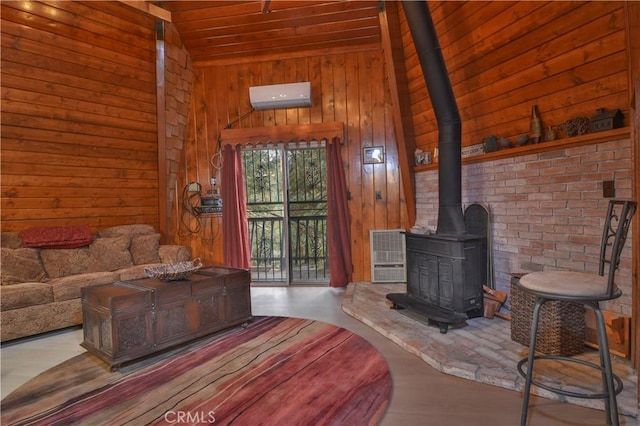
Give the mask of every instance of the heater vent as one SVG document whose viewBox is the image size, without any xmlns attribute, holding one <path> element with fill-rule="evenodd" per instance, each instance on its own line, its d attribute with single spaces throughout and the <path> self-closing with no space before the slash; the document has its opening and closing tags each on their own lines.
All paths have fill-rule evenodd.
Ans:
<svg viewBox="0 0 640 426">
<path fill-rule="evenodd" d="M 406 282 L 406 247 L 404 231 L 400 229 L 396 230 L 370 230 L 371 259 L 371 274 L 373 283 L 389 283 Z"/>
</svg>

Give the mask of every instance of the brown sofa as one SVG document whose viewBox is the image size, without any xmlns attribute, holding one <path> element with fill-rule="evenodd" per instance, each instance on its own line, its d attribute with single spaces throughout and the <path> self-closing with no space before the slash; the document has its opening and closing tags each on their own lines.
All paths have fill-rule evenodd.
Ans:
<svg viewBox="0 0 640 426">
<path fill-rule="evenodd" d="M 0 341 L 6 341 L 72 326 L 82 324 L 82 311 L 80 293 L 82 287 L 146 277 L 144 268 L 162 263 L 171 263 L 190 260 L 192 255 L 187 247 L 175 245 L 160 245 L 160 234 L 150 225 L 125 225 L 104 229 L 95 234 L 92 242 L 84 246 L 70 249 L 46 248 L 25 248 L 18 233 L 3 232 L 1 236 L 0 299 Z"/>
</svg>

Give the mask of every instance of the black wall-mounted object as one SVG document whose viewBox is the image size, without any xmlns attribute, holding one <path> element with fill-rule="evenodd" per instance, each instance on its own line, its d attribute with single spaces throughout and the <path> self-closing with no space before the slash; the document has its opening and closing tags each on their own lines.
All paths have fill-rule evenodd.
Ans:
<svg viewBox="0 0 640 426">
<path fill-rule="evenodd" d="M 222 199 L 217 196 L 212 196 L 210 197 L 201 197 L 200 204 L 200 214 L 209 214 L 222 213 Z"/>
<path fill-rule="evenodd" d="M 620 109 L 610 110 L 606 111 L 603 107 L 596 110 L 596 115 L 590 119 L 590 128 L 591 132 L 597 132 L 615 129 L 623 127 L 624 121 L 624 116 Z"/>
<path fill-rule="evenodd" d="M 611 180 L 606 180 L 608 181 L 603 181 L 602 185 L 603 187 L 603 197 L 606 198 L 615 198 L 615 181 Z"/>
</svg>

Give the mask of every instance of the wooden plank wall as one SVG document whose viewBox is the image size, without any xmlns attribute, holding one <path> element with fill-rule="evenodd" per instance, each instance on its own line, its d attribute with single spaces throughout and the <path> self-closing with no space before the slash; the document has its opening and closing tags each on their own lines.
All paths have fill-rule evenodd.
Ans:
<svg viewBox="0 0 640 426">
<path fill-rule="evenodd" d="M 579 116 L 592 117 L 598 107 L 623 110 L 628 125 L 629 99 L 623 2 L 532 2 L 528 1 L 514 2 L 472 1 L 465 2 L 433 2 L 429 4 L 462 119 L 463 146 L 478 144 L 488 135 L 504 136 L 514 141 L 519 136 L 528 132 L 532 104 L 538 104 L 544 126 L 557 126 L 569 119 Z M 400 13 L 417 146 L 426 151 L 432 151 L 437 142 L 436 125 L 423 76 L 404 14 Z"/>
<path fill-rule="evenodd" d="M 18 231 L 27 227 L 74 224 L 87 224 L 95 230 L 119 224 L 146 223 L 158 227 L 158 181 L 154 19 L 119 2 L 47 2 L 2 2 L 1 56 L 2 100 L 1 160 L 2 172 L 2 202 L 1 223 L 3 231 Z"/>
<path fill-rule="evenodd" d="M 631 139 L 632 149 L 631 162 L 636 165 L 633 171 L 632 182 L 632 192 L 634 201 L 640 200 L 640 155 L 640 65 L 640 17 L 640 5 L 636 2 L 625 3 L 627 27 L 630 69 L 629 78 L 631 101 Z M 640 365 L 640 297 L 637 297 L 640 281 L 640 242 L 640 215 L 636 214 L 632 223 L 631 238 L 633 243 L 632 260 L 632 273 L 634 289 L 633 307 L 632 342 L 632 353 L 633 367 L 637 370 Z M 638 406 L 640 409 L 640 393 L 638 391 Z M 640 384 L 638 384 L 638 390 L 640 391 Z"/>
<path fill-rule="evenodd" d="M 211 176 L 220 178 L 216 160 L 217 141 L 221 129 L 232 123 L 232 128 L 247 128 L 329 122 L 345 122 L 346 139 L 343 151 L 348 188 L 352 197 L 349 203 L 351 216 L 352 246 L 354 265 L 354 280 L 370 280 L 369 230 L 404 228 L 408 227 L 399 175 L 396 143 L 385 83 L 382 54 L 377 51 L 359 52 L 223 66 L 200 68 L 196 65 L 192 107 L 186 145 L 182 185 L 197 180 L 207 191 Z M 250 114 L 249 86 L 294 82 L 311 81 L 312 108 L 255 111 Z M 195 226 L 190 222 L 196 233 L 189 233 L 184 225 L 180 227 L 181 243 L 187 245 L 206 262 L 222 263 L 222 235 L 220 216 L 200 218 Z M 384 165 L 362 165 L 362 148 L 369 146 L 385 146 L 387 159 Z M 376 191 L 380 191 L 381 199 L 375 197 Z"/>
</svg>

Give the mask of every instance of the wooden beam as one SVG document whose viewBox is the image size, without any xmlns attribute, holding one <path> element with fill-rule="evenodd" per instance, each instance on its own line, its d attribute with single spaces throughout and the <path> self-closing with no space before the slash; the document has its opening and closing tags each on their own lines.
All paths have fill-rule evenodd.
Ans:
<svg viewBox="0 0 640 426">
<path fill-rule="evenodd" d="M 302 58 L 357 52 L 378 51 L 380 47 L 378 43 L 371 43 L 362 45 L 328 48 L 310 49 L 279 54 L 277 56 L 279 60 Z M 273 55 L 268 52 L 258 54 L 254 54 L 242 56 L 230 55 L 214 59 L 194 59 L 193 62 L 194 67 L 201 68 L 234 65 L 269 61 L 273 60 Z"/>
<path fill-rule="evenodd" d="M 416 197 L 414 164 L 415 166 L 414 154 L 416 146 L 411 119 L 410 102 L 406 73 L 398 12 L 398 4 L 394 2 L 383 2 L 384 9 L 379 12 L 379 18 L 381 30 L 382 48 L 385 60 L 386 70 L 392 105 L 392 115 L 398 151 L 398 163 L 400 168 L 409 224 L 413 226 L 416 220 Z"/>
<path fill-rule="evenodd" d="M 640 63 L 640 4 L 636 2 L 624 2 L 627 38 L 627 46 L 629 74 L 629 96 L 632 161 L 632 196 L 634 200 L 640 201 L 640 74 L 637 64 Z M 640 213 L 636 213 L 632 226 L 632 329 L 631 356 L 633 367 L 637 369 L 640 365 L 640 225 Z M 640 409 L 640 382 L 637 386 L 638 394 L 637 404 Z"/>
<path fill-rule="evenodd" d="M 147 1 L 127 0 L 117 0 L 120 2 L 129 6 L 137 9 L 166 22 L 171 22 L 172 19 L 171 12 L 165 9 L 159 7 Z"/>
<path fill-rule="evenodd" d="M 157 117 L 158 167 L 158 221 L 159 231 L 163 239 L 167 238 L 168 221 L 168 212 L 167 203 L 169 198 L 168 194 L 171 189 L 167 187 L 168 177 L 167 157 L 166 150 L 166 84 L 165 75 L 166 61 L 164 33 L 164 21 L 156 20 L 156 82 L 157 98 L 156 103 Z"/>
</svg>

